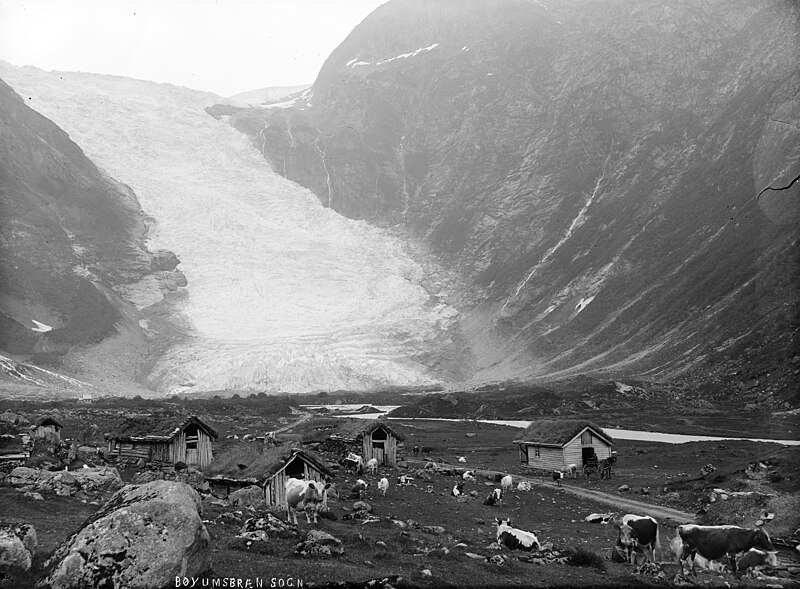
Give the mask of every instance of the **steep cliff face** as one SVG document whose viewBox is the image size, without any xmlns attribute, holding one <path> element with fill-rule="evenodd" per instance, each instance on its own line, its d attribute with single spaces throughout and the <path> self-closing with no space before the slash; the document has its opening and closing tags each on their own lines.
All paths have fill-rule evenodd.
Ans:
<svg viewBox="0 0 800 589">
<path fill-rule="evenodd" d="M 468 307 L 461 324 L 476 346 L 477 380 L 608 373 L 724 384 L 735 389 L 791 393 L 800 368 L 797 352 L 798 254 L 796 223 L 788 222 L 797 214 L 800 63 L 797 3 L 787 1 L 727 0 L 662 2 L 650 0 L 540 2 L 533 0 L 393 0 L 371 13 L 329 57 L 311 89 L 279 109 L 211 109 L 248 134 L 277 172 L 314 190 L 322 203 L 348 216 L 382 224 L 400 224 L 426 240 L 465 277 L 470 288 L 451 294 Z"/>
<path fill-rule="evenodd" d="M 99 343 L 132 321 L 124 309 L 130 298 L 156 300 L 162 298 L 158 277 L 182 283 L 175 256 L 169 252 L 149 253 L 144 245 L 146 230 L 143 214 L 132 191 L 113 180 L 95 166 L 63 130 L 32 109 L 4 82 L 0 81 L 0 234 L 0 349 L 11 354 L 26 355 L 39 362 L 59 363 L 62 356 L 74 348 Z"/>
</svg>

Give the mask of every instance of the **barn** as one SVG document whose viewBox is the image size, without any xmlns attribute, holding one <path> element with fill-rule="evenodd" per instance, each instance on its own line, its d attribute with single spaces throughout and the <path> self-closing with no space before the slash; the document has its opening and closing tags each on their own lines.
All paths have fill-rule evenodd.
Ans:
<svg viewBox="0 0 800 589">
<path fill-rule="evenodd" d="M 398 457 L 402 452 L 404 437 L 385 422 L 380 420 L 370 421 L 355 419 L 342 419 L 339 427 L 327 437 L 332 442 L 341 442 L 353 450 L 361 453 L 365 462 L 372 458 L 376 459 L 379 465 L 393 467 L 397 465 Z"/>
<path fill-rule="evenodd" d="M 566 469 L 567 465 L 576 464 L 580 469 L 593 455 L 600 461 L 611 456 L 611 448 L 614 444 L 613 439 L 598 426 L 587 420 L 538 420 L 531 423 L 513 443 L 518 445 L 522 464 L 532 470 L 552 471 Z"/>
<path fill-rule="evenodd" d="M 206 468 L 212 461 L 212 442 L 218 438 L 215 430 L 195 416 L 183 418 L 167 417 L 129 417 L 117 425 L 113 432 L 106 434 L 108 455 L 121 459 L 143 459 L 149 463 L 164 465 L 173 465 L 179 462 L 198 469 Z"/>
<path fill-rule="evenodd" d="M 328 469 L 324 461 L 307 451 L 295 448 L 287 451 L 278 447 L 270 448 L 273 454 L 274 461 L 267 467 L 268 475 L 264 482 L 264 498 L 267 506 L 275 505 L 286 506 L 285 487 L 287 479 L 292 478 L 319 481 L 326 481 L 333 476 L 332 470 Z"/>
<path fill-rule="evenodd" d="M 60 422 L 55 418 L 51 416 L 46 416 L 38 419 L 34 426 L 32 426 L 32 436 L 36 439 L 44 438 L 55 442 L 60 441 L 60 433 L 62 426 Z"/>
</svg>

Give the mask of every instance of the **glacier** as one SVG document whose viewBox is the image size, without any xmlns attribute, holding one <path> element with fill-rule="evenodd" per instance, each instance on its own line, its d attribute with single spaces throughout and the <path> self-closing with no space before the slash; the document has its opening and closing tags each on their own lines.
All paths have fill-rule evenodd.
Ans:
<svg viewBox="0 0 800 589">
<path fill-rule="evenodd" d="M 46 71 L 3 65 L 0 74 L 35 109 L 61 126 L 99 167 L 134 190 L 146 214 L 157 221 L 150 229 L 148 248 L 175 251 L 188 281 L 188 295 L 176 303 L 190 326 L 190 336 L 157 357 L 145 384 L 166 394 L 228 389 L 294 393 L 324 390 L 363 390 L 383 385 L 422 386 L 441 382 L 441 376 L 429 369 L 431 355 L 440 355 L 454 345 L 448 331 L 460 313 L 425 291 L 423 266 L 412 258 L 402 240 L 364 222 L 347 219 L 322 205 L 314 194 L 273 172 L 245 136 L 203 110 L 227 99 L 208 93 L 170 85 L 105 75 Z M 139 306 L 153 301 L 140 297 Z"/>
</svg>

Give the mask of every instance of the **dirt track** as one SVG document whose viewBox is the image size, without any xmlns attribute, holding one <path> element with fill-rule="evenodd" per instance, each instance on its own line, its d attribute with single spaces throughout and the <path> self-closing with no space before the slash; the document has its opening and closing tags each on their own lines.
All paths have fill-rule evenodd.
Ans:
<svg viewBox="0 0 800 589">
<path fill-rule="evenodd" d="M 675 524 L 694 523 L 696 517 L 690 513 L 667 507 L 645 502 L 615 494 L 568 485 L 569 479 L 564 479 L 565 483 L 558 487 L 559 490 L 614 507 L 614 511 L 623 511 L 635 513 L 639 515 L 649 515 L 660 521 L 670 520 Z M 554 489 L 556 484 L 551 480 L 549 481 L 512 474 L 515 486 L 522 481 L 527 481 L 532 485 Z M 478 469 L 472 469 L 479 477 L 494 474 L 498 471 Z M 417 460 L 408 460 L 409 463 L 424 465 L 425 461 Z M 449 463 L 447 467 L 453 467 Z"/>
</svg>

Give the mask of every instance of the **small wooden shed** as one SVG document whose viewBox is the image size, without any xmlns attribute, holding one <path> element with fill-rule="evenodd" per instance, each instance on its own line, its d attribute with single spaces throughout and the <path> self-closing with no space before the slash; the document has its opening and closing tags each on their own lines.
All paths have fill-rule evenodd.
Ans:
<svg viewBox="0 0 800 589">
<path fill-rule="evenodd" d="M 181 462 L 198 469 L 203 469 L 211 463 L 213 457 L 212 444 L 218 437 L 216 431 L 194 415 L 183 419 L 174 417 L 139 417 L 127 418 L 116 427 L 114 431 L 106 435 L 108 453 L 118 458 L 143 459 L 148 462 L 174 464 Z"/>
<path fill-rule="evenodd" d="M 34 426 L 31 427 L 33 439 L 46 438 L 53 441 L 60 441 L 60 433 L 62 426 L 58 420 L 51 416 L 45 416 L 38 419 Z"/>
<path fill-rule="evenodd" d="M 325 482 L 333 477 L 333 473 L 327 467 L 322 459 L 317 457 L 309 452 L 298 448 L 293 448 L 276 454 L 277 459 L 268 466 L 268 475 L 264 483 L 264 496 L 266 505 L 286 506 L 285 487 L 287 479 L 292 478 Z M 283 450 L 280 448 L 273 448 L 274 451 Z"/>
<path fill-rule="evenodd" d="M 531 423 L 514 442 L 519 448 L 521 463 L 530 468 L 550 471 L 566 469 L 569 464 L 576 464 L 580 469 L 594 455 L 599 461 L 611 456 L 613 441 L 599 426 L 587 420 L 538 420 Z"/>
<path fill-rule="evenodd" d="M 343 442 L 357 447 L 363 457 L 365 462 L 373 458 L 377 460 L 379 465 L 393 467 L 397 465 L 399 451 L 405 438 L 385 422 L 381 420 L 367 421 L 356 419 L 343 419 L 340 427 L 329 436 L 330 440 Z"/>
</svg>

